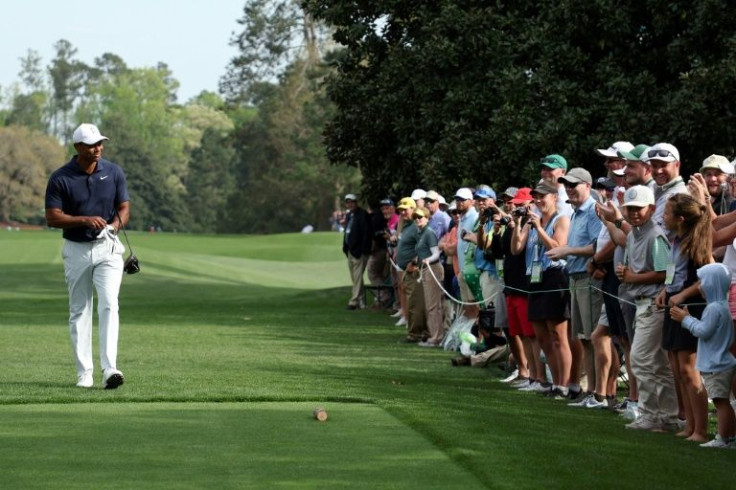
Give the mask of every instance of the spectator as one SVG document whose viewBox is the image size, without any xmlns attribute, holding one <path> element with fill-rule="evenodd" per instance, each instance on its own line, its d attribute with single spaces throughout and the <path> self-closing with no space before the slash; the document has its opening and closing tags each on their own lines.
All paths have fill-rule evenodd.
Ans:
<svg viewBox="0 0 736 490">
<path fill-rule="evenodd" d="M 729 177 L 734 174 L 734 166 L 723 156 L 714 154 L 705 159 L 702 166 L 699 171 L 705 180 L 710 197 L 710 203 L 716 215 L 721 215 L 727 213 L 730 209 L 733 196 L 730 191 L 728 183 Z"/>
<path fill-rule="evenodd" d="M 672 195 L 678 193 L 688 193 L 687 188 L 680 174 L 680 156 L 678 150 L 673 145 L 666 143 L 658 143 L 648 149 L 642 156 L 651 165 L 652 171 L 652 175 L 657 185 L 655 192 L 656 207 L 652 218 L 661 228 L 663 225 L 663 216 L 666 200 Z"/>
<path fill-rule="evenodd" d="M 387 244 L 390 237 L 390 231 L 388 227 L 388 220 L 394 218 L 395 214 L 393 201 L 389 199 L 385 199 L 379 202 L 380 209 L 370 214 L 371 228 L 373 231 L 373 240 L 371 253 L 366 266 L 368 278 L 372 286 L 377 287 L 375 295 L 375 309 L 390 308 L 392 301 L 390 291 L 381 288 L 386 287 L 390 277 L 387 250 Z"/>
<path fill-rule="evenodd" d="M 415 202 L 418 208 L 425 207 L 425 200 L 427 193 L 426 191 L 420 188 L 416 188 L 418 189 L 413 190 L 410 196 Z"/>
<path fill-rule="evenodd" d="M 595 212 L 595 201 L 591 195 L 592 178 L 589 172 L 582 168 L 573 168 L 564 176 L 558 179 L 565 187 L 569 197 L 568 201 L 574 209 L 565 246 L 550 249 L 546 255 L 553 260 L 565 260 L 565 266 L 569 279 L 571 305 L 570 310 L 571 335 L 570 340 L 572 359 L 569 397 L 573 400 L 583 395 L 580 386 L 581 372 L 584 364 L 591 398 L 596 384 L 593 346 L 591 340 L 595 320 L 599 319 L 602 302 L 601 280 L 592 278 L 587 271 L 587 259 L 595 253 L 595 243 L 601 230 L 601 223 Z M 586 402 L 582 399 L 577 402 Z"/>
<path fill-rule="evenodd" d="M 701 288 L 708 303 L 700 321 L 691 316 L 686 308 L 671 307 L 671 315 L 698 338 L 697 367 L 702 374 L 707 393 L 712 399 L 717 411 L 717 435 L 713 440 L 700 446 L 719 448 L 736 447 L 736 418 L 733 410 L 729 403 L 729 388 L 733 381 L 736 368 L 736 358 L 728 351 L 734 340 L 733 329 L 727 301 L 731 276 L 727 268 L 721 264 L 709 264 L 698 269 L 697 274 L 701 284 Z"/>
<path fill-rule="evenodd" d="M 417 206 L 414 200 L 410 198 L 403 198 L 397 207 L 404 221 L 398 239 L 396 264 L 401 270 L 401 283 L 405 296 L 405 317 L 407 325 L 407 336 L 401 341 L 407 343 L 417 343 L 423 340 L 425 329 L 425 308 L 423 290 L 418 284 L 419 270 L 415 261 L 416 255 L 416 246 L 419 239 L 419 229 L 411 218 Z"/>
<path fill-rule="evenodd" d="M 639 390 L 638 408 L 640 416 L 626 427 L 630 429 L 661 431 L 678 427 L 677 402 L 673 377 L 662 344 L 663 312 L 655 307 L 654 301 L 664 280 L 669 246 L 665 233 L 654 220 L 655 203 L 654 196 L 649 188 L 644 186 L 633 186 L 626 191 L 624 207 L 631 230 L 627 237 L 626 252 L 623 263 L 616 266 L 616 273 L 626 292 L 625 298 L 634 298 L 636 305 L 635 322 L 636 328 L 631 347 L 630 368 L 637 378 Z"/>
<path fill-rule="evenodd" d="M 530 212 L 524 217 L 516 215 L 511 250 L 513 254 L 519 254 L 525 251 L 526 274 L 529 284 L 528 319 L 532 322 L 536 336 L 550 364 L 554 385 L 550 386 L 545 384 L 534 387 L 535 391 L 546 392 L 555 397 L 567 397 L 570 377 L 571 357 L 568 339 L 567 324 L 569 317 L 569 301 L 568 278 L 564 268 L 565 264 L 564 260 L 552 260 L 544 253 L 550 249 L 566 245 L 570 218 L 557 212 L 557 199 L 558 186 L 542 178 L 531 194 L 539 214 Z"/>
<path fill-rule="evenodd" d="M 444 270 L 440 262 L 440 253 L 437 236 L 433 230 L 428 226 L 430 213 L 427 208 L 416 208 L 412 216 L 419 231 L 419 237 L 415 248 L 417 259 L 417 264 L 422 268 L 421 281 L 424 298 L 426 321 L 427 329 L 429 334 L 427 340 L 417 343 L 422 347 L 438 347 L 445 334 L 443 318 L 443 302 L 441 284 L 444 278 Z"/>
<path fill-rule="evenodd" d="M 354 310 L 364 307 L 363 300 L 364 273 L 371 252 L 373 236 L 368 213 L 358 205 L 356 194 L 349 193 L 345 197 L 345 203 L 347 208 L 345 229 L 342 249 L 347 258 L 352 284 L 352 290 L 347 309 Z"/>
<path fill-rule="evenodd" d="M 670 243 L 670 253 L 664 288 L 657 297 L 655 303 L 662 308 L 687 304 L 693 315 L 700 317 L 705 307 L 704 299 L 699 293 L 696 269 L 713 261 L 712 254 L 712 238 L 710 213 L 705 206 L 689 195 L 685 194 L 674 194 L 667 200 L 663 217 L 665 226 L 672 232 L 673 238 Z M 668 353 L 676 384 L 678 397 L 683 408 L 687 427 L 676 435 L 698 442 L 707 442 L 707 395 L 701 390 L 700 374 L 696 370 L 696 359 L 697 339 L 688 331 L 682 328 L 678 322 L 670 317 L 669 309 L 664 310 L 663 347 Z"/>
<path fill-rule="evenodd" d="M 556 154 L 552 154 L 545 157 L 540 160 L 540 175 L 542 179 L 557 187 L 557 212 L 568 217 L 572 215 L 573 209 L 567 201 L 568 197 L 563 185 L 558 183 L 558 179 L 566 174 L 568 165 L 566 159 L 560 155 Z"/>
<path fill-rule="evenodd" d="M 425 203 L 427 208 L 431 214 L 429 225 L 439 240 L 448 232 L 451 221 L 450 216 L 440 208 L 444 198 L 435 191 L 431 190 L 426 193 Z"/>
<path fill-rule="evenodd" d="M 525 187 L 520 189 L 512 188 L 507 189 L 502 196 L 504 210 L 507 215 L 496 221 L 495 236 L 492 245 L 501 265 L 497 269 L 504 282 L 504 292 L 506 307 L 508 329 L 509 345 L 517 365 L 519 380 L 514 386 L 521 389 L 531 389 L 532 385 L 539 386 L 547 383 L 545 365 L 541 362 L 540 347 L 535 335 L 533 326 L 528 317 L 528 285 L 526 278 L 525 250 L 515 256 L 511 249 L 513 235 L 516 224 L 515 215 L 527 212 L 532 200 L 531 189 Z M 502 226 L 502 219 L 506 224 Z"/>
<path fill-rule="evenodd" d="M 458 284 L 462 301 L 466 303 L 476 303 L 476 297 L 481 295 L 480 290 L 479 275 L 475 267 L 473 259 L 474 255 L 474 245 L 465 238 L 474 235 L 474 226 L 478 219 L 478 212 L 474 206 L 473 193 L 470 188 L 459 188 L 454 197 L 457 211 L 460 217 L 457 228 L 457 246 L 456 250 L 460 272 L 458 276 Z M 464 306 L 465 317 L 469 319 L 476 319 L 479 311 L 477 305 L 468 304 Z"/>
</svg>

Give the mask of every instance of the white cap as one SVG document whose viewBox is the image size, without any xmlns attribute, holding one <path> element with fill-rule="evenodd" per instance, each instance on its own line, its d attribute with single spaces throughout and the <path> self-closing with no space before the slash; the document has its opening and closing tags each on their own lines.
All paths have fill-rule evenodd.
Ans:
<svg viewBox="0 0 736 490">
<path fill-rule="evenodd" d="M 653 160 L 668 162 L 680 161 L 680 157 L 679 152 L 676 147 L 668 143 L 657 143 L 642 153 L 641 159 L 644 163 Z"/>
<path fill-rule="evenodd" d="M 618 141 L 614 143 L 607 149 L 597 149 L 595 150 L 598 154 L 607 158 L 620 158 L 617 152 L 620 151 L 629 152 L 634 149 L 634 145 L 629 142 L 625 141 Z"/>
<path fill-rule="evenodd" d="M 416 201 L 418 199 L 424 199 L 428 196 L 425 190 L 419 188 L 414 190 L 413 190 L 410 196 L 410 197 Z"/>
<path fill-rule="evenodd" d="M 620 168 L 622 169 L 616 169 L 611 171 L 613 174 L 620 177 L 625 175 L 625 168 Z"/>
<path fill-rule="evenodd" d="M 638 186 L 633 186 L 627 190 L 624 195 L 624 202 L 623 206 L 646 207 L 644 206 L 655 205 L 654 195 L 651 189 L 647 186 L 637 185 Z"/>
<path fill-rule="evenodd" d="M 708 169 L 716 169 L 726 174 L 734 174 L 734 165 L 728 161 L 726 157 L 719 155 L 713 154 L 704 160 L 702 166 L 699 171 L 701 173 Z"/>
<path fill-rule="evenodd" d="M 77 127 L 73 134 L 73 143 L 83 143 L 89 145 L 93 145 L 104 140 L 110 140 L 106 136 L 102 135 L 96 125 L 84 123 Z"/>
<path fill-rule="evenodd" d="M 344 200 L 346 201 L 350 200 L 351 201 L 357 201 L 357 197 L 356 194 L 350 193 L 345 195 Z"/>
<path fill-rule="evenodd" d="M 456 193 L 455 192 L 455 197 L 458 197 L 465 200 L 472 200 L 473 198 L 473 193 L 469 188 L 465 187 L 458 189 Z"/>
</svg>

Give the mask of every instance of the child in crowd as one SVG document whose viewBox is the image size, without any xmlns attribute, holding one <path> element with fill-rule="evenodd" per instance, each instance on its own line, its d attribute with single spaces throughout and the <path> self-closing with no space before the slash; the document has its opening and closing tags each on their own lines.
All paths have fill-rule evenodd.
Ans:
<svg viewBox="0 0 736 490">
<path fill-rule="evenodd" d="M 701 447 L 713 447 L 717 448 L 736 447 L 736 417 L 729 401 L 730 389 L 736 368 L 736 358 L 728 351 L 734 339 L 733 326 L 728 304 L 728 297 L 731 279 L 731 274 L 723 264 L 710 264 L 697 269 L 697 275 L 700 281 L 700 288 L 708 303 L 700 320 L 689 315 L 687 307 L 681 308 L 676 306 L 670 308 L 670 316 L 698 338 L 697 356 L 696 365 L 702 375 L 707 393 L 712 399 L 717 411 L 718 433 L 712 441 L 702 444 Z"/>
<path fill-rule="evenodd" d="M 712 238 L 710 214 L 706 206 L 687 194 L 674 194 L 667 200 L 663 216 L 663 224 L 672 234 L 670 253 L 665 281 L 665 287 L 657 297 L 655 302 L 658 307 L 677 306 L 687 304 L 691 315 L 699 319 L 705 307 L 705 301 L 700 294 L 697 282 L 697 269 L 712 262 Z M 663 347 L 668 353 L 677 388 L 677 392 L 686 423 L 686 427 L 675 435 L 697 442 L 707 442 L 707 395 L 702 389 L 700 375 L 696 369 L 696 360 L 697 338 L 670 317 L 669 310 L 665 308 L 663 332 Z"/>
<path fill-rule="evenodd" d="M 638 185 L 628 189 L 624 196 L 624 207 L 627 219 L 632 228 L 626 239 L 626 250 L 623 263 L 616 266 L 616 274 L 621 281 L 620 296 L 634 298 L 636 306 L 633 341 L 631 346 L 630 367 L 639 382 L 639 417 L 625 427 L 632 429 L 654 431 L 671 430 L 679 428 L 677 415 L 678 409 L 673 377 L 666 354 L 662 348 L 663 311 L 655 307 L 654 301 L 665 280 L 669 247 L 669 243 L 663 230 L 651 219 L 655 209 L 655 201 L 653 193 L 649 187 Z"/>
</svg>

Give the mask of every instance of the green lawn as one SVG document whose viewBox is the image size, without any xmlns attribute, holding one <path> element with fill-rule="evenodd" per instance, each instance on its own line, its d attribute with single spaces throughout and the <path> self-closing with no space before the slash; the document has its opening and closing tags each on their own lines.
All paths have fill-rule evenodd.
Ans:
<svg viewBox="0 0 736 490">
<path fill-rule="evenodd" d="M 346 311 L 348 273 L 337 234 L 258 236 L 203 236 L 131 233 L 143 273 L 123 278 L 119 367 L 125 372 L 126 384 L 116 391 L 78 390 L 68 341 L 60 234 L 56 232 L 1 232 L 0 239 L 0 345 L 3 349 L 0 383 L 0 488 L 52 487 L 57 488 L 492 488 L 734 488 L 732 466 L 736 452 L 703 449 L 669 435 L 627 432 L 621 418 L 609 412 L 576 409 L 532 395 L 512 391 L 498 381 L 501 371 L 450 367 L 450 353 L 397 344 L 403 333 L 386 314 Z M 326 406 L 331 418 L 323 424 L 310 418 L 314 406 Z"/>
</svg>

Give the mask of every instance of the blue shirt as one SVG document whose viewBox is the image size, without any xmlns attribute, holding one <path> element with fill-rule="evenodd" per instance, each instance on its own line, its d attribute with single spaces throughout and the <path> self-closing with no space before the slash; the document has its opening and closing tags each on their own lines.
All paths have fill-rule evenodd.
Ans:
<svg viewBox="0 0 736 490">
<path fill-rule="evenodd" d="M 451 221 L 451 218 L 448 214 L 441 210 L 439 210 L 433 214 L 429 220 L 428 224 L 434 232 L 439 241 L 442 237 L 446 234 L 449 229 Z"/>
<path fill-rule="evenodd" d="M 45 208 L 61 209 L 63 213 L 73 216 L 99 216 L 105 219 L 109 225 L 115 217 L 115 211 L 120 204 L 130 200 L 127 189 L 125 176 L 121 168 L 114 163 L 104 159 L 99 160 L 94 171 L 89 175 L 81 169 L 77 162 L 77 156 L 74 156 L 67 164 L 53 172 L 47 184 L 45 199 Z M 88 242 L 96 239 L 100 231 L 85 227 L 63 229 L 63 238 L 77 242 Z"/>
<path fill-rule="evenodd" d="M 590 196 L 573 212 L 568 232 L 568 236 L 567 247 L 584 247 L 595 242 L 601 230 L 602 224 L 595 212 L 595 200 Z M 586 263 L 589 257 L 576 255 L 567 255 L 566 268 L 568 274 L 586 272 Z"/>
</svg>

